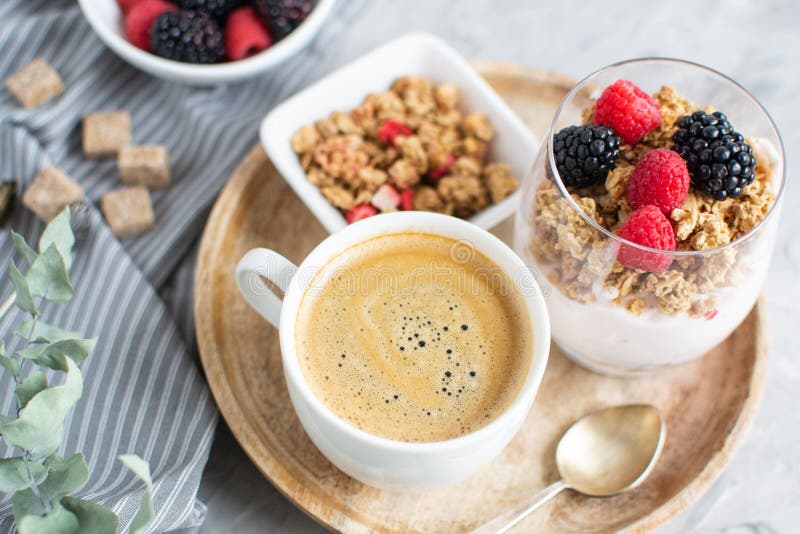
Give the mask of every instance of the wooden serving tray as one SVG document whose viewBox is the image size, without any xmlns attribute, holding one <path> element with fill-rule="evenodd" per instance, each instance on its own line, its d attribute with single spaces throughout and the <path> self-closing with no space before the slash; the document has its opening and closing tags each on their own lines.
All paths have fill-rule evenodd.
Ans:
<svg viewBox="0 0 800 534">
<path fill-rule="evenodd" d="M 235 289 L 234 266 L 245 251 L 256 246 L 274 248 L 297 264 L 327 234 L 278 174 L 258 145 L 244 159 L 217 200 L 204 233 L 195 280 L 195 320 L 202 363 L 216 401 L 231 430 L 260 471 L 289 499 L 326 527 L 343 532 L 464 532 L 495 516 L 558 478 L 553 455 L 558 438 L 574 420 L 593 409 L 621 403 L 646 402 L 659 406 L 666 418 L 668 433 L 664 451 L 651 477 L 637 490 L 614 498 L 593 499 L 566 492 L 521 523 L 514 532 L 607 532 L 621 530 L 640 532 L 653 529 L 694 502 L 720 474 L 755 414 L 760 397 L 767 359 L 763 307 L 760 303 L 731 337 L 704 357 L 685 365 L 639 378 L 609 378 L 582 369 L 553 348 L 540 391 L 525 426 L 506 449 L 488 468 L 471 478 L 445 490 L 423 494 L 386 492 L 361 484 L 334 468 L 310 442 L 294 413 L 283 378 L 277 331 L 250 309 Z M 574 82 L 562 76 L 521 67 L 477 63 L 477 68 L 522 117 L 539 138 L 544 135 L 558 103 Z M 508 222 L 495 231 L 505 239 L 511 236 Z"/>
</svg>

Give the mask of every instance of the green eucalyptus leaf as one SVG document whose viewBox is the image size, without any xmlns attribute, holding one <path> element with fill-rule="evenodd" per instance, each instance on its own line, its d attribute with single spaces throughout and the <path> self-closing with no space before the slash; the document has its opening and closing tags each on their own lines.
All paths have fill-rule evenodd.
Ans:
<svg viewBox="0 0 800 534">
<path fill-rule="evenodd" d="M 15 302 L 16 307 L 34 316 L 38 315 L 38 311 L 36 307 L 28 281 L 22 275 L 17 268 L 13 260 L 12 260 L 9 266 L 9 277 L 14 287 L 16 293 Z"/>
<path fill-rule="evenodd" d="M 38 321 L 35 322 L 29 319 L 21 322 L 14 330 L 14 334 L 29 340 L 35 343 L 43 343 L 52 342 L 69 339 L 78 339 L 82 337 L 80 333 L 66 330 Z"/>
<path fill-rule="evenodd" d="M 45 511 L 42 507 L 41 501 L 30 488 L 17 491 L 12 497 L 14 518 L 19 526 L 21 519 L 27 516 L 39 516 L 44 515 Z"/>
<path fill-rule="evenodd" d="M 5 493 L 13 493 L 30 487 L 31 483 L 23 457 L 13 457 L 11 458 L 0 458 L 0 492 Z M 40 462 L 30 462 L 31 474 L 38 485 L 47 476 L 47 470 Z"/>
<path fill-rule="evenodd" d="M 151 492 L 148 489 L 144 494 L 140 503 L 140 507 L 131 522 L 129 529 L 130 534 L 144 534 L 155 515 Z"/>
<path fill-rule="evenodd" d="M 64 429 L 64 422 L 70 410 L 81 396 L 83 385 L 83 379 L 80 371 L 72 360 L 66 358 L 67 374 L 65 383 L 60 386 L 50 387 L 36 394 L 22 411 L 17 419 L 6 424 L 3 428 L 3 437 L 8 444 L 29 451 L 36 455 L 49 455 L 57 449 L 62 440 Z"/>
<path fill-rule="evenodd" d="M 16 395 L 18 399 L 20 407 L 24 408 L 34 396 L 48 387 L 48 382 L 45 373 L 38 371 L 31 374 L 18 384 L 16 390 Z"/>
<path fill-rule="evenodd" d="M 65 263 L 55 244 L 50 244 L 36 259 L 25 277 L 32 295 L 41 296 L 52 302 L 61 303 L 67 302 L 74 296 L 74 290 L 69 280 Z"/>
<path fill-rule="evenodd" d="M 21 357 L 33 360 L 38 364 L 59 371 L 67 371 L 65 357 L 71 358 L 76 364 L 80 364 L 92 351 L 96 344 L 96 339 L 69 339 L 47 344 L 34 344 L 17 352 Z"/>
<path fill-rule="evenodd" d="M 119 460 L 123 462 L 134 474 L 144 482 L 147 488 L 143 496 L 138 510 L 130 525 L 129 530 L 130 534 L 143 534 L 154 517 L 154 510 L 152 498 L 152 480 L 148 463 L 137 455 L 131 454 L 119 456 Z"/>
<path fill-rule="evenodd" d="M 19 361 L 4 355 L 0 357 L 0 365 L 6 369 L 11 372 L 14 377 L 18 377 L 21 370 Z"/>
<path fill-rule="evenodd" d="M 118 521 L 117 516 L 111 511 L 98 504 L 85 500 L 72 497 L 65 497 L 60 501 L 64 507 L 75 515 L 78 521 L 81 534 L 113 534 L 117 531 Z"/>
<path fill-rule="evenodd" d="M 11 233 L 12 240 L 18 253 L 25 259 L 28 265 L 32 265 L 38 255 L 36 251 L 28 245 L 24 237 L 12 230 Z"/>
<path fill-rule="evenodd" d="M 26 515 L 16 522 L 19 534 L 80 534 L 79 523 L 77 517 L 59 503 L 56 503 L 46 516 L 32 515 Z"/>
<path fill-rule="evenodd" d="M 16 420 L 16 418 L 11 416 L 0 414 L 0 434 L 2 434 L 2 430 L 5 425 L 12 421 Z"/>
<path fill-rule="evenodd" d="M 48 343 L 34 343 L 16 352 L 18 355 L 25 359 L 33 360 L 39 356 L 43 352 Z"/>
<path fill-rule="evenodd" d="M 72 263 L 72 248 L 75 241 L 73 232 L 70 223 L 70 208 L 68 206 L 47 225 L 39 241 L 39 249 L 40 253 L 44 252 L 52 245 L 54 245 L 63 259 L 66 270 L 69 271 Z"/>
<path fill-rule="evenodd" d="M 18 377 L 21 371 L 20 362 L 6 355 L 5 350 L 5 346 L 3 340 L 0 340 L 0 365 L 6 369 L 11 372 L 14 377 Z"/>
<path fill-rule="evenodd" d="M 62 458 L 55 454 L 46 460 L 44 466 L 48 472 L 46 479 L 38 486 L 40 495 L 47 500 L 52 502 L 57 501 L 82 487 L 89 478 L 89 469 L 82 454 L 78 453 L 67 459 Z"/>
<path fill-rule="evenodd" d="M 136 454 L 125 454 L 118 457 L 119 460 L 140 479 L 145 483 L 148 489 L 152 489 L 152 481 L 148 462 L 144 460 Z"/>
</svg>

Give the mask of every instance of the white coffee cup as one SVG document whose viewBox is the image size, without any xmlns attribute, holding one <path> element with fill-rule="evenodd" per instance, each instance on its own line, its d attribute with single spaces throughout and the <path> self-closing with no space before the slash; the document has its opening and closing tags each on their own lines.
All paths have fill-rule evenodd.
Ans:
<svg viewBox="0 0 800 534">
<path fill-rule="evenodd" d="M 392 490 L 422 490 L 440 487 L 456 482 L 480 470 L 499 454 L 522 426 L 533 402 L 545 369 L 550 346 L 550 325 L 544 300 L 533 275 L 516 254 L 498 238 L 470 223 L 450 216 L 420 212 L 398 212 L 375 216 L 355 223 L 330 236 L 317 246 L 298 267 L 274 251 L 261 248 L 252 249 L 242 257 L 236 269 L 236 278 L 240 292 L 254 309 L 279 330 L 283 368 L 290 397 L 303 427 L 315 445 L 330 461 L 347 474 L 367 484 Z M 295 348 L 295 323 L 301 299 L 316 273 L 335 255 L 361 242 L 382 235 L 415 231 L 439 235 L 467 243 L 492 260 L 507 273 L 526 302 L 533 334 L 533 352 L 527 376 L 516 398 L 500 415 L 484 427 L 459 437 L 439 442 L 411 443 L 392 440 L 367 433 L 339 417 L 313 394 L 301 371 Z M 262 276 L 285 294 L 282 299 L 268 288 Z"/>
</svg>

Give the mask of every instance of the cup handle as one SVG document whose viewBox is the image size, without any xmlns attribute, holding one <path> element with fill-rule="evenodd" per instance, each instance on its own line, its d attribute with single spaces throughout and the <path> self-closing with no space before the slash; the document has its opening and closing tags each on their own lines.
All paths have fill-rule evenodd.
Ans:
<svg viewBox="0 0 800 534">
<path fill-rule="evenodd" d="M 262 277 L 270 282 L 285 293 L 291 280 L 297 271 L 297 266 L 275 251 L 262 248 L 257 248 L 249 251 L 241 259 L 236 268 L 236 280 L 239 291 L 253 309 L 274 326 L 278 329 L 282 304 L 282 299 L 265 284 Z"/>
</svg>

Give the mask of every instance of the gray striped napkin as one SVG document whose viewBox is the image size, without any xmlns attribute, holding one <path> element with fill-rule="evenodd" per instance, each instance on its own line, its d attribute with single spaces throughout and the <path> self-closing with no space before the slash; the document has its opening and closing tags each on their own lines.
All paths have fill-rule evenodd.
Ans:
<svg viewBox="0 0 800 534">
<path fill-rule="evenodd" d="M 191 527 L 202 521 L 204 507 L 194 499 L 214 433 L 218 414 L 193 357 L 194 341 L 191 306 L 192 250 L 213 200 L 238 161 L 255 141 L 259 121 L 270 108 L 314 78 L 339 32 L 358 11 L 364 0 L 340 0 L 336 12 L 310 46 L 283 67 L 246 83 L 200 90 L 154 79 L 127 65 L 103 46 L 90 29 L 73 0 L 1 0 L 0 9 L 0 80 L 41 56 L 63 76 L 66 92 L 37 110 L 23 110 L 5 90 L 0 89 L 0 177 L 18 179 L 22 191 L 44 164 L 57 165 L 82 184 L 90 200 L 96 203 L 104 192 L 121 186 L 114 161 L 89 161 L 81 155 L 80 124 L 83 115 L 102 109 L 127 109 L 133 116 L 133 142 L 166 144 L 172 156 L 174 184 L 152 194 L 157 225 L 150 233 L 118 243 L 96 210 L 91 213 L 89 234 L 78 244 L 72 272 L 77 297 L 68 306 L 42 308 L 43 320 L 99 338 L 97 348 L 84 368 L 85 392 L 69 421 L 63 452 L 84 451 L 93 474 L 80 495 L 111 507 L 119 514 L 123 529 L 129 522 L 143 490 L 116 459 L 118 454 L 135 452 L 150 462 L 155 484 L 156 519 L 152 532 Z M 44 225 L 19 205 L 10 226 L 30 240 L 37 239 Z M 0 371 L 0 411 L 8 414 L 15 401 L 10 377 Z M 1 232 L 0 237 L 0 268 L 4 274 L 14 253 L 8 232 Z M 0 500 L 0 533 L 14 529 L 9 499 Z M 0 336 L 6 339 L 20 316 L 13 312 L 0 322 Z M 2 276 L 0 299 L 11 293 L 11 285 Z M 0 457 L 9 454 L 0 444 Z"/>
</svg>

